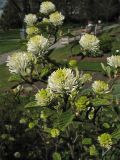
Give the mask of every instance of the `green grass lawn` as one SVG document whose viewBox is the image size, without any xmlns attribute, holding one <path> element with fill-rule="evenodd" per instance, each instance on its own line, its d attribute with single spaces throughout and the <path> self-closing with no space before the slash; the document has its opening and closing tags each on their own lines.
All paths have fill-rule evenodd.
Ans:
<svg viewBox="0 0 120 160">
<path fill-rule="evenodd" d="M 8 80 L 10 76 L 10 74 L 8 70 L 8 67 L 4 65 L 0 65 L 0 91 L 7 89 L 13 85 L 12 83 L 8 81 Z"/>
<path fill-rule="evenodd" d="M 0 41 L 0 54 L 8 53 L 9 52 L 19 49 L 24 46 L 24 41 L 20 40 L 6 40 L 4 41 Z"/>
<path fill-rule="evenodd" d="M 80 51 L 79 47 L 79 44 L 74 47 L 72 52 L 71 54 L 71 49 L 70 49 L 72 44 L 71 44 L 67 45 L 67 46 L 63 48 L 55 49 L 52 53 L 50 57 L 58 62 L 62 62 L 63 60 L 68 59 L 71 55 L 72 57 L 72 54 L 76 55 L 79 54 L 79 49 Z M 80 70 L 89 71 L 99 72 L 102 71 L 101 65 L 100 62 L 92 62 L 92 61 L 90 62 L 86 60 L 87 61 L 83 60 L 85 61 L 80 61 L 79 64 L 79 68 Z"/>
<path fill-rule="evenodd" d="M 0 54 L 2 54 L 10 52 L 14 50 L 16 50 L 24 46 L 24 41 L 20 39 L 20 34 L 18 29 L 14 29 L 14 30 L 5 31 L 5 32 L 1 30 L 0 31 Z"/>
<path fill-rule="evenodd" d="M 19 29 L 11 29 L 13 30 L 4 31 L 0 30 L 0 40 L 4 40 L 5 38 L 5 40 L 10 39 L 20 39 L 20 34 Z"/>
<path fill-rule="evenodd" d="M 75 55 L 79 54 L 80 48 L 79 44 L 74 47 L 71 53 L 71 48 L 72 44 L 70 44 L 62 48 L 55 49 L 52 53 L 50 57 L 58 62 L 63 61 L 61 60 L 66 59 L 74 54 Z"/>
</svg>

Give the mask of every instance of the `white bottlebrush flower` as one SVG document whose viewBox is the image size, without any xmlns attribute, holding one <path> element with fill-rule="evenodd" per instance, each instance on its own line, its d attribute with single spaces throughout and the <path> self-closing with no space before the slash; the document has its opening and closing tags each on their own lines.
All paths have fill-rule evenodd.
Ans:
<svg viewBox="0 0 120 160">
<path fill-rule="evenodd" d="M 86 51 L 93 52 L 95 52 L 99 51 L 100 47 L 99 41 L 100 42 L 98 38 L 95 36 L 90 34 L 86 34 L 82 36 L 79 42 L 82 48 Z"/>
<path fill-rule="evenodd" d="M 32 53 L 24 52 L 17 52 L 8 57 L 7 61 L 7 65 L 9 68 L 9 70 L 11 73 L 23 75 L 24 76 L 29 74 L 30 72 L 30 68 L 29 68 L 31 64 L 32 63 L 36 63 L 36 59 L 33 55 Z"/>
<path fill-rule="evenodd" d="M 37 27 L 33 26 L 29 27 L 26 28 L 26 33 L 30 36 L 36 34 L 40 33 L 39 32 L 39 29 Z"/>
<path fill-rule="evenodd" d="M 48 39 L 44 37 L 41 35 L 37 35 L 35 36 L 29 39 L 31 40 L 28 41 L 27 48 L 28 52 L 32 52 L 32 53 L 40 56 L 44 56 L 42 55 L 46 53 L 45 52 L 48 48 L 49 44 Z"/>
<path fill-rule="evenodd" d="M 56 71 L 55 71 L 49 76 L 48 81 L 48 87 L 52 93 L 66 93 L 68 94 L 75 90 L 78 86 L 78 82 L 76 77 L 72 70 L 70 69 L 65 68 L 63 69 L 59 69 Z"/>
<path fill-rule="evenodd" d="M 119 55 L 115 56 L 111 55 L 113 56 L 107 58 L 107 64 L 111 66 L 112 67 L 116 68 L 120 67 L 120 56 Z"/>
<path fill-rule="evenodd" d="M 35 97 L 38 105 L 42 106 L 46 106 L 50 104 L 48 103 L 50 103 L 52 99 L 52 94 L 48 91 L 50 90 L 45 89 L 41 89 L 36 95 Z"/>
<path fill-rule="evenodd" d="M 40 13 L 45 14 L 45 15 L 50 14 L 50 13 L 55 11 L 56 9 L 55 5 L 51 2 L 49 1 L 45 1 L 47 2 L 42 2 L 40 6 Z"/>
<path fill-rule="evenodd" d="M 32 26 L 37 22 L 37 18 L 35 14 L 28 14 L 27 16 L 26 14 L 24 21 L 28 26 Z"/>
<path fill-rule="evenodd" d="M 104 94 L 109 92 L 109 85 L 103 81 L 97 80 L 99 81 L 94 81 L 92 85 L 92 88 L 95 93 L 100 94 Z"/>
<path fill-rule="evenodd" d="M 55 11 L 57 12 L 52 13 L 49 17 L 50 22 L 55 26 L 58 26 L 63 24 L 63 21 L 65 17 L 59 12 Z"/>
</svg>

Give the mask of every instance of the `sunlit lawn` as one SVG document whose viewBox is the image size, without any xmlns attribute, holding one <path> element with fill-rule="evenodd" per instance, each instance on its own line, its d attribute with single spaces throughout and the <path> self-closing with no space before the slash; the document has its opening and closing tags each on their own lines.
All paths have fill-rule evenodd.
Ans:
<svg viewBox="0 0 120 160">
<path fill-rule="evenodd" d="M 16 50 L 20 48 L 24 45 L 24 41 L 22 40 L 20 40 L 20 34 L 18 29 L 14 29 L 14 30 L 5 31 L 5 32 L 1 30 L 0 31 L 0 54 L 2 54 L 10 52 L 14 50 Z"/>
</svg>

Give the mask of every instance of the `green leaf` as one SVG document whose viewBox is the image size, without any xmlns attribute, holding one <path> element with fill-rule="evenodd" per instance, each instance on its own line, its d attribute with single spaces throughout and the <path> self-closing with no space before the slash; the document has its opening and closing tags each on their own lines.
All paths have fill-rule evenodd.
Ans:
<svg viewBox="0 0 120 160">
<path fill-rule="evenodd" d="M 52 158 L 53 156 L 53 160 L 62 160 L 60 153 L 56 152 L 54 152 Z"/>
<path fill-rule="evenodd" d="M 30 122 L 28 126 L 30 130 L 31 129 L 33 128 L 37 125 L 36 124 L 35 122 Z"/>
<path fill-rule="evenodd" d="M 32 101 L 34 102 L 31 102 L 26 105 L 25 104 L 25 108 L 30 108 L 39 107 L 36 103 L 36 101 Z"/>
<path fill-rule="evenodd" d="M 110 127 L 111 126 L 107 123 L 104 123 L 103 126 L 104 128 L 109 129 Z"/>
<path fill-rule="evenodd" d="M 115 98 L 120 98 L 120 84 L 118 84 L 120 81 L 118 81 L 118 83 L 113 85 L 113 91 L 112 91 L 114 99 Z"/>
<path fill-rule="evenodd" d="M 118 140 L 116 141 L 120 140 L 120 128 L 117 129 L 111 134 L 113 139 Z"/>
<path fill-rule="evenodd" d="M 58 128 L 59 130 L 64 131 L 68 125 L 72 123 L 74 116 L 74 114 L 69 111 L 62 113 L 59 115 L 58 116 L 55 123 L 54 124 L 54 128 Z"/>
<path fill-rule="evenodd" d="M 49 73 L 49 68 L 45 67 L 47 68 L 42 69 L 40 76 L 41 78 L 45 76 Z"/>
<path fill-rule="evenodd" d="M 9 77 L 8 81 L 12 82 L 19 81 L 21 80 L 20 76 L 16 75 L 13 75 Z"/>
<path fill-rule="evenodd" d="M 95 98 L 92 102 L 94 106 L 107 106 L 111 104 L 109 100 L 107 99 L 96 98 L 96 100 Z"/>
<path fill-rule="evenodd" d="M 90 138 L 85 138 L 82 140 L 82 144 L 85 145 L 91 145 L 92 143 L 92 139 Z"/>
</svg>

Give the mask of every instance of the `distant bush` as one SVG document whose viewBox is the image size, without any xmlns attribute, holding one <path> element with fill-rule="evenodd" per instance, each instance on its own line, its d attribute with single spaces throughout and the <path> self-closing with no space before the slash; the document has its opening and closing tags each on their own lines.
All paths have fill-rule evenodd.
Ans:
<svg viewBox="0 0 120 160">
<path fill-rule="evenodd" d="M 107 53 L 111 51 L 113 39 L 109 34 L 110 33 L 105 33 L 103 34 L 99 37 L 100 41 L 100 46 L 101 50 L 105 53 Z"/>
<path fill-rule="evenodd" d="M 114 55 L 120 55 L 120 40 L 118 41 L 116 41 L 112 43 L 112 49 L 111 54 Z"/>
</svg>

